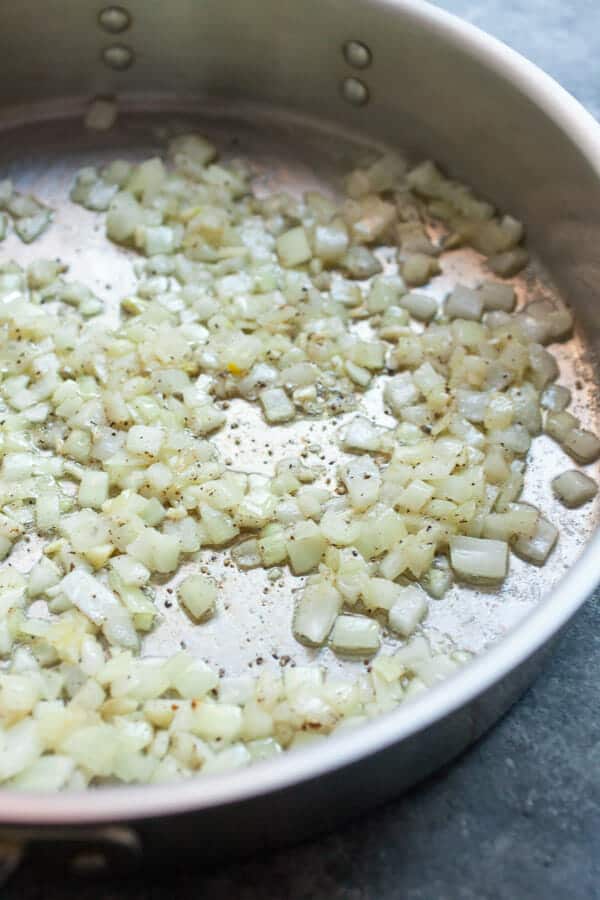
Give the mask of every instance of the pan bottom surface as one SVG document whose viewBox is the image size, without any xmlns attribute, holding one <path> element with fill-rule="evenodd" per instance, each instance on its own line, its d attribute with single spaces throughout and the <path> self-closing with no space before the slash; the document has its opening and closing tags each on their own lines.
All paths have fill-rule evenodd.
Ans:
<svg viewBox="0 0 600 900">
<path fill-rule="evenodd" d="M 81 114 L 60 118 L 67 110 L 27 112 L 2 120 L 1 176 L 12 178 L 18 191 L 30 192 L 55 210 L 55 221 L 43 236 L 27 247 L 12 233 L 2 244 L 1 257 L 25 265 L 37 258 L 59 257 L 69 265 L 68 278 L 86 282 L 106 304 L 106 319 L 115 319 L 119 298 L 135 285 L 134 254 L 107 241 L 101 217 L 70 202 L 69 193 L 76 171 L 85 165 L 101 165 L 116 158 L 139 160 L 165 152 L 167 132 L 174 128 L 196 130 L 215 142 L 224 158 L 243 156 L 255 169 L 255 189 L 260 193 L 283 190 L 298 196 L 308 189 L 338 195 L 341 188 L 341 176 L 371 152 L 369 142 L 295 120 L 249 111 L 232 114 L 211 107 L 200 114 L 178 109 L 121 114 L 115 127 L 105 134 L 85 131 Z M 145 639 L 143 653 L 166 656 L 183 647 L 230 675 L 259 672 L 259 666 L 276 668 L 283 656 L 296 665 L 314 662 L 353 674 L 364 670 L 364 661 L 342 661 L 327 649 L 313 650 L 299 645 L 292 636 L 291 623 L 294 594 L 304 581 L 287 573 L 273 584 L 262 569 L 240 571 L 227 563 L 227 552 L 203 551 L 200 560 L 223 585 L 219 612 L 212 621 L 194 626 L 176 604 L 168 604 L 168 589 L 199 564 L 183 564 L 175 578 L 157 589 L 156 599 L 160 614 L 158 625 Z M 537 505 L 560 529 L 559 544 L 542 570 L 511 556 L 511 573 L 501 589 L 483 591 L 455 585 L 442 600 L 432 600 L 424 630 L 436 650 L 453 645 L 478 654 L 521 621 L 580 554 L 598 518 L 597 501 L 579 510 L 566 510 L 553 496 L 549 481 L 573 463 L 546 435 L 534 441 L 530 454 L 523 499 Z M 306 463 L 333 467 L 341 457 L 334 436 L 349 414 L 326 422 L 305 420 L 266 429 L 258 409 L 240 400 L 232 401 L 226 426 L 212 438 L 224 457 L 241 471 L 271 473 L 278 458 L 306 452 Z M 572 411 L 592 430 L 598 419 L 594 374 L 583 336 L 578 333 L 570 342 L 552 347 L 561 368 L 560 382 L 573 390 Z M 441 299 L 457 280 L 472 286 L 488 276 L 474 252 L 463 250 L 442 256 L 443 271 L 425 290 Z M 525 277 L 513 279 L 520 301 L 556 292 L 540 264 L 534 263 Z M 380 395 L 375 389 L 364 396 L 358 409 L 384 425 L 395 421 L 384 413 Z M 31 544 L 17 548 L 10 561 L 25 573 L 37 548 Z M 386 639 L 392 647 L 398 644 L 392 637 Z"/>
</svg>

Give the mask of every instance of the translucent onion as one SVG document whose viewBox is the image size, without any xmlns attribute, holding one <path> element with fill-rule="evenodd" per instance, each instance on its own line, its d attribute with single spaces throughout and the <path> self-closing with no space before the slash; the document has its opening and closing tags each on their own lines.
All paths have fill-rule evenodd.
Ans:
<svg viewBox="0 0 600 900">
<path fill-rule="evenodd" d="M 521 224 L 427 162 L 408 171 L 400 158 L 389 154 L 348 178 L 348 197 L 340 203 L 320 194 L 255 196 L 245 162 L 220 163 L 215 146 L 200 135 L 180 135 L 170 143 L 168 158 L 85 167 L 74 181 L 71 200 L 103 216 L 107 237 L 135 254 L 135 288 L 119 299 L 120 322 L 107 325 L 102 301 L 84 282 L 68 281 L 61 261 L 36 259 L 24 271 L 13 262 L 0 265 L 0 324 L 5 334 L 1 480 L 5 497 L 0 523 L 0 673 L 0 780 L 12 786 L 70 790 L 105 781 L 156 782 L 237 768 L 357 724 L 423 692 L 470 658 L 453 647 L 436 654 L 418 629 L 427 627 L 428 596 L 442 597 L 456 579 L 494 585 L 507 577 L 509 548 L 535 564 L 542 564 L 557 538 L 556 528 L 518 497 L 526 480 L 528 448 L 543 426 L 576 459 L 587 462 L 600 453 L 600 441 L 566 410 L 571 396 L 557 384 L 558 363 L 543 344 L 568 336 L 571 314 L 561 305 L 540 298 L 514 315 L 515 287 L 490 280 L 476 288 L 455 285 L 442 309 L 430 293 L 407 292 L 406 285 L 424 285 L 444 268 L 443 251 L 468 242 L 504 277 L 526 263 Z M 137 656 L 141 639 L 161 618 L 156 599 L 168 578 L 183 613 L 201 630 L 206 619 L 220 616 L 219 584 L 201 569 L 199 552 L 225 554 L 225 567 L 266 568 L 265 581 L 279 584 L 285 566 L 298 580 L 292 631 L 300 643 L 340 655 L 374 656 L 370 668 L 345 680 L 317 665 L 293 667 L 285 658 L 239 679 L 224 676 L 183 650 L 167 658 Z M 293 456 L 269 459 L 263 474 L 236 471 L 213 437 L 232 418 L 231 399 L 256 410 L 279 439 L 292 439 L 287 423 L 306 415 L 320 428 L 325 417 L 340 417 L 321 433 L 321 444 L 299 445 Z M 51 210 L 2 181 L 0 206 L 25 241 L 50 224 Z M 555 494 L 571 505 L 591 497 L 595 484 L 578 472 L 555 479 Z M 40 537 L 40 552 L 24 576 L 12 565 L 11 554 L 31 529 Z M 326 464 L 328 440 L 339 443 L 339 467 L 307 465 L 307 453 L 318 453 Z M 381 650 L 381 616 L 387 617 L 386 650 Z M 95 107 L 96 128 L 110 124 Z"/>
<path fill-rule="evenodd" d="M 468 581 L 494 581 L 501 580 L 506 576 L 508 564 L 508 545 L 505 541 L 458 536 L 450 539 L 450 558 L 452 567 L 456 574 Z"/>
</svg>

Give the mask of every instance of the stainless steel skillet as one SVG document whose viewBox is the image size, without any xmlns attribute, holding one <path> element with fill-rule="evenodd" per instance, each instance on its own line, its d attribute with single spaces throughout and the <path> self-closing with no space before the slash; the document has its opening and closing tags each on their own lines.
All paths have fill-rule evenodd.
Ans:
<svg viewBox="0 0 600 900">
<path fill-rule="evenodd" d="M 599 315 L 594 291 L 600 268 L 597 253 L 600 218 L 600 138 L 596 124 L 556 85 L 516 55 L 454 19 L 418 3 L 305 3 L 300 14 L 292 4 L 240 3 L 225 11 L 220 3 L 127 4 L 130 25 L 117 35 L 105 30 L 108 19 L 93 3 L 45 3 L 43 17 L 33 3 L 2 12 L 5 76 L 0 87 L 4 160 L 25 184 L 55 205 L 66 196 L 72 172 L 86 159 L 128 151 L 139 156 L 153 144 L 153 126 L 166 114 L 203 120 L 203 128 L 222 137 L 237 133 L 243 148 L 280 179 L 301 187 L 312 179 L 327 181 L 364 140 L 397 145 L 422 156 L 428 154 L 527 221 L 531 241 L 555 284 L 578 312 L 578 336 L 562 353 L 563 378 L 584 383 L 579 402 L 592 426 L 595 418 L 594 357 Z M 242 773 L 166 787 L 107 790 L 57 797 L 2 795 L 0 820 L 8 825 L 69 827 L 86 840 L 91 826 L 107 852 L 172 846 L 212 855 L 246 850 L 308 833 L 388 797 L 457 753 L 501 714 L 537 672 L 553 639 L 596 582 L 593 512 L 587 520 L 564 517 L 562 548 L 550 567 L 526 581 L 519 577 L 506 598 L 463 597 L 448 609 L 446 625 L 479 649 L 520 619 L 518 626 L 460 675 L 414 704 L 327 744 Z M 71 207 L 63 207 L 53 237 L 76 265 L 101 275 L 118 261 L 89 241 Z M 123 127 L 96 144 L 81 128 L 82 112 L 92 95 L 116 93 L 121 99 Z M 541 490 L 560 462 L 542 447 L 530 490 Z M 466 607 L 475 617 L 469 630 L 459 618 Z M 343 49 L 347 41 L 361 41 L 366 50 Z M 5 250 L 26 259 L 20 247 Z"/>
</svg>

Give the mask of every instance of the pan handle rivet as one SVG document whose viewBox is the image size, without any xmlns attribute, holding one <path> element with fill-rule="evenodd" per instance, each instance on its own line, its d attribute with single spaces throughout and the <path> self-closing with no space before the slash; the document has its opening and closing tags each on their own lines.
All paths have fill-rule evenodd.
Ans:
<svg viewBox="0 0 600 900">
<path fill-rule="evenodd" d="M 362 106 L 367 104 L 369 100 L 369 91 L 366 85 L 359 79 L 352 77 L 348 77 L 343 80 L 341 87 L 341 92 L 344 99 L 353 106 Z"/>
<path fill-rule="evenodd" d="M 125 45 L 115 44 L 104 49 L 102 56 L 104 62 L 108 67 L 119 71 L 123 71 L 129 68 L 132 64 L 134 60 L 134 55 L 132 50 Z"/>
<path fill-rule="evenodd" d="M 343 54 L 346 61 L 349 65 L 357 69 L 365 69 L 369 67 L 372 61 L 372 55 L 368 46 L 361 42 L 354 40 L 349 40 L 344 43 L 343 48 Z"/>
<path fill-rule="evenodd" d="M 99 13 L 98 17 L 98 21 L 101 27 L 108 33 L 117 34 L 127 30 L 131 23 L 131 16 L 126 10 L 118 6 L 108 6 Z"/>
</svg>

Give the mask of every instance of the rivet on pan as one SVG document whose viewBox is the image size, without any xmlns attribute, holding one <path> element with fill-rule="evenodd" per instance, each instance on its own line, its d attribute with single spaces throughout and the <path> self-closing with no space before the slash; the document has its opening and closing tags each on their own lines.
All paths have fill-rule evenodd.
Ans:
<svg viewBox="0 0 600 900">
<path fill-rule="evenodd" d="M 126 70 L 131 66 L 134 60 L 134 55 L 132 50 L 128 46 L 116 44 L 106 48 L 103 52 L 103 59 L 106 65 L 111 68 L 117 70 Z"/>
<path fill-rule="evenodd" d="M 118 6 L 109 6 L 102 10 L 98 16 L 98 21 L 100 25 L 105 31 L 113 34 L 117 34 L 126 30 L 131 25 L 131 16 L 126 10 Z"/>
<path fill-rule="evenodd" d="M 353 77 L 348 77 L 342 82 L 341 89 L 343 98 L 349 103 L 355 106 L 361 106 L 367 104 L 369 100 L 369 91 L 366 85 L 358 79 Z"/>
<path fill-rule="evenodd" d="M 343 52 L 346 62 L 351 66 L 357 69 L 365 69 L 372 63 L 372 55 L 368 46 L 361 42 L 354 40 L 349 40 L 343 46 Z"/>
</svg>

